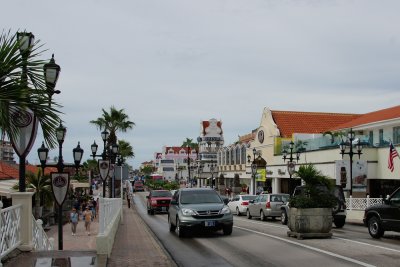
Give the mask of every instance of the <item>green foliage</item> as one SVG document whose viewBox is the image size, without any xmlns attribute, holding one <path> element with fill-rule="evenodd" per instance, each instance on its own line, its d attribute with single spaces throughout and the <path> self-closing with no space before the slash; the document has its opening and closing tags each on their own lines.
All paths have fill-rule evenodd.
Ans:
<svg viewBox="0 0 400 267">
<path fill-rule="evenodd" d="M 0 35 L 0 128 L 3 134 L 8 136 L 12 141 L 19 133 L 19 128 L 10 119 L 11 115 L 10 111 L 23 113 L 28 109 L 32 110 L 39 122 L 42 130 L 44 139 L 48 147 L 53 148 L 57 145 L 56 133 L 55 129 L 59 126 L 61 112 L 57 110 L 62 107 L 51 99 L 51 93 L 46 87 L 43 70 L 43 66 L 46 62 L 37 58 L 44 52 L 40 50 L 43 45 L 39 45 L 39 41 L 36 41 L 30 51 L 24 54 L 26 58 L 22 56 L 19 50 L 20 45 L 16 34 L 9 33 L 2 32 Z"/>
<path fill-rule="evenodd" d="M 334 195 L 330 193 L 330 189 L 332 188 L 333 184 L 332 180 L 328 177 L 324 175 L 319 171 L 311 164 L 300 166 L 298 171 L 295 172 L 294 176 L 302 179 L 305 183 L 305 188 L 303 193 L 290 198 L 289 203 L 291 207 L 302 208 L 333 208 L 336 204 L 336 199 Z"/>
<path fill-rule="evenodd" d="M 150 189 L 153 190 L 165 189 L 166 190 L 175 190 L 179 188 L 179 183 L 175 182 L 176 181 L 171 182 L 163 180 L 158 180 L 160 179 L 154 180 L 150 178 L 151 179 L 146 179 L 145 185 Z"/>
<path fill-rule="evenodd" d="M 145 167 L 141 168 L 141 172 L 142 172 L 146 175 L 148 175 L 152 173 L 153 171 L 153 167 L 151 166 L 143 166 Z"/>
</svg>

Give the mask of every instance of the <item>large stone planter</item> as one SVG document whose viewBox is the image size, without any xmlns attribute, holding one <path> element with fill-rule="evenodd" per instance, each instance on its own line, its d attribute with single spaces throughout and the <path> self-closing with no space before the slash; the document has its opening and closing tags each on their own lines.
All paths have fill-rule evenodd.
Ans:
<svg viewBox="0 0 400 267">
<path fill-rule="evenodd" d="M 331 237 L 332 235 L 331 231 L 332 227 L 332 209 L 328 208 L 309 208 L 305 209 L 291 208 L 289 210 L 288 222 L 288 226 L 290 230 L 287 234 L 290 236 L 295 236 L 300 239 L 307 237 Z"/>
</svg>

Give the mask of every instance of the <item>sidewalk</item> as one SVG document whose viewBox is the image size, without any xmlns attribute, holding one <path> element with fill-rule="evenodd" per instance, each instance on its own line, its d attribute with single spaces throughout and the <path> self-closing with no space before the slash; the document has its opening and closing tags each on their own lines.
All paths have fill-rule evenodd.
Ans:
<svg viewBox="0 0 400 267">
<path fill-rule="evenodd" d="M 123 210 L 123 221 L 119 226 L 115 239 L 112 251 L 111 256 L 108 260 L 107 267 L 122 267 L 139 266 L 144 267 L 148 266 L 173 267 L 177 266 L 164 249 L 161 244 L 159 244 L 157 239 L 142 219 L 136 209 L 135 204 L 132 204 L 130 209 L 128 208 L 126 200 L 124 201 Z"/>
</svg>

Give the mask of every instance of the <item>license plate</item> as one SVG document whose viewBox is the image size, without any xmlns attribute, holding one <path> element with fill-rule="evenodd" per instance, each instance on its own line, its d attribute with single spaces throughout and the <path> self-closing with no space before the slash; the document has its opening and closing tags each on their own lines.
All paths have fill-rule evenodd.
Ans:
<svg viewBox="0 0 400 267">
<path fill-rule="evenodd" d="M 215 221 L 205 221 L 205 226 L 207 227 L 211 227 L 215 226 Z"/>
</svg>

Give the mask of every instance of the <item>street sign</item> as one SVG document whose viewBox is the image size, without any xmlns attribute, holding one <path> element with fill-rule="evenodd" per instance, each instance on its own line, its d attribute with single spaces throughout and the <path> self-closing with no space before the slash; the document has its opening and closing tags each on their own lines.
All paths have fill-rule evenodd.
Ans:
<svg viewBox="0 0 400 267">
<path fill-rule="evenodd" d="M 55 199 L 58 205 L 59 206 L 63 206 L 62 205 L 65 200 L 66 196 L 69 186 L 69 173 L 61 172 L 63 173 L 56 172 L 52 172 L 51 175 L 51 186 L 53 193 Z"/>
<path fill-rule="evenodd" d="M 98 160 L 98 164 L 100 175 L 101 178 L 103 182 L 107 177 L 109 173 L 110 167 L 110 161 L 108 160 Z"/>
</svg>

